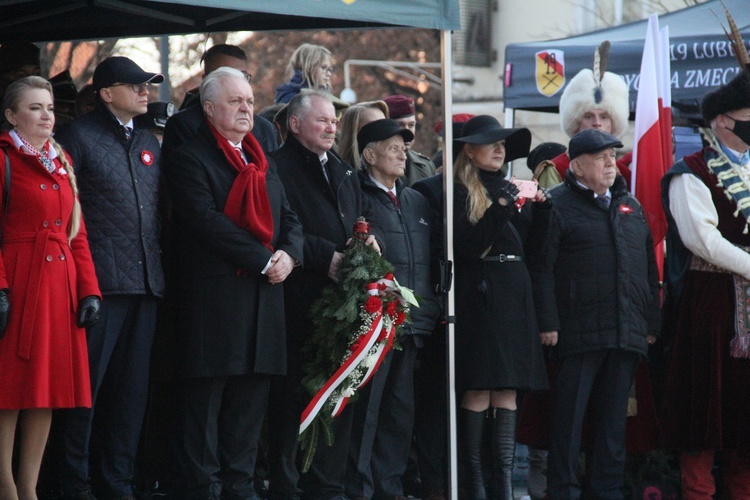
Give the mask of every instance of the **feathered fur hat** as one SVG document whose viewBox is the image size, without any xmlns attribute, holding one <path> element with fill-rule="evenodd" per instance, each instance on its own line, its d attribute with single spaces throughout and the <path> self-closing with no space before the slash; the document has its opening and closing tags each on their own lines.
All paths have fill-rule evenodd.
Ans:
<svg viewBox="0 0 750 500">
<path fill-rule="evenodd" d="M 583 69 L 572 78 L 562 93 L 559 104 L 562 130 L 571 138 L 579 131 L 580 122 L 584 114 L 593 109 L 602 109 L 608 112 L 612 121 L 612 134 L 621 138 L 627 130 L 629 114 L 629 93 L 626 82 L 619 76 L 613 73 L 605 71 L 609 50 L 609 42 L 605 41 L 595 50 L 594 69 Z"/>
<path fill-rule="evenodd" d="M 736 77 L 726 84 L 706 94 L 701 103 L 701 113 L 707 125 L 719 115 L 727 112 L 744 108 L 750 108 L 750 57 L 738 28 L 729 12 L 725 7 L 725 12 L 729 25 L 729 32 L 721 25 L 734 50 L 740 69 Z"/>
</svg>

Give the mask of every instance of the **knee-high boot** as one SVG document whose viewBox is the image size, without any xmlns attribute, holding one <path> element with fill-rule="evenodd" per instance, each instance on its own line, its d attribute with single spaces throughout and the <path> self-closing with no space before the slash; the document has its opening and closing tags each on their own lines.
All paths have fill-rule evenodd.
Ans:
<svg viewBox="0 0 750 500">
<path fill-rule="evenodd" d="M 500 408 L 492 408 L 493 415 L 492 422 L 492 451 L 493 459 L 491 493 L 493 499 L 506 500 L 513 500 L 512 475 L 514 463 L 515 447 L 516 411 Z"/>
<path fill-rule="evenodd" d="M 482 446 L 486 417 L 486 411 L 476 412 L 461 407 L 460 412 L 462 419 L 462 423 L 460 431 L 463 439 L 463 453 L 466 466 L 466 476 L 467 486 L 469 490 L 469 498 L 472 500 L 482 500 L 487 499 L 484 480 L 481 456 Z"/>
</svg>

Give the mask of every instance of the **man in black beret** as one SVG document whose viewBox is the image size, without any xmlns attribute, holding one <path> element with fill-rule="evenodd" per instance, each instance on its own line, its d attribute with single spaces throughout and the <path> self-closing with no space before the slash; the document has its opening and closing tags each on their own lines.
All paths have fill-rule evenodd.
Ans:
<svg viewBox="0 0 750 500">
<path fill-rule="evenodd" d="M 423 195 L 405 185 L 402 179 L 407 159 L 405 142 L 413 140 L 413 133 L 390 119 L 380 119 L 363 126 L 357 136 L 363 169 L 358 173 L 363 195 L 369 202 L 385 241 L 384 257 L 394 266 L 394 275 L 399 283 L 415 291 L 422 299 L 419 306 L 411 309 L 411 322 L 403 327 L 405 335 L 400 338 L 400 349 L 388 354 L 357 402 L 350 440 L 349 464 L 347 470 L 346 491 L 348 498 L 406 498 L 401 479 L 407 469 L 414 418 L 414 365 L 418 350 L 432 333 L 441 308 L 432 286 L 430 267 L 430 241 L 433 222 L 431 207 Z"/>
<path fill-rule="evenodd" d="M 540 333 L 544 345 L 557 346 L 559 373 L 553 392 L 553 406 L 548 465 L 548 494 L 551 499 L 581 498 L 582 492 L 577 476 L 583 420 L 588 405 L 593 407 L 593 440 L 588 479 L 590 498 L 607 499 L 622 498 L 625 458 L 625 432 L 629 394 L 638 362 L 647 355 L 648 344 L 654 342 L 660 326 L 659 283 L 651 235 L 640 205 L 628 191 L 625 180 L 617 171 L 614 149 L 622 147 L 620 140 L 611 134 L 593 129 L 578 132 L 570 141 L 568 152 L 571 162 L 564 182 L 550 189 L 552 213 L 545 245 L 529 259 Z"/>
<path fill-rule="evenodd" d="M 705 95 L 700 109 L 708 128 L 701 129 L 705 149 L 682 159 L 669 170 L 662 181 L 662 194 L 668 224 L 665 278 L 668 288 L 665 318 L 673 338 L 671 362 L 668 371 L 662 420 L 663 442 L 668 448 L 681 450 L 682 498 L 711 498 L 716 490 L 712 473 L 715 452 L 721 449 L 724 498 L 750 498 L 750 436 L 746 424 L 750 408 L 750 333 L 747 326 L 750 263 L 748 225 L 750 214 L 750 193 L 748 189 L 750 133 L 750 75 L 744 68 L 732 81 Z"/>
</svg>

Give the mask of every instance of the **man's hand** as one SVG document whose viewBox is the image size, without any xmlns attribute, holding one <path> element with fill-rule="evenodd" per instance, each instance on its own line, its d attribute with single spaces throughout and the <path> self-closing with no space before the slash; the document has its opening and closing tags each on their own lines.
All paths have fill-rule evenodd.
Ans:
<svg viewBox="0 0 750 500">
<path fill-rule="evenodd" d="M 558 331 L 550 331 L 546 332 L 541 332 L 540 337 L 542 344 L 546 346 L 555 346 L 558 341 Z"/>
<path fill-rule="evenodd" d="M 282 283 L 288 276 L 294 268 L 295 262 L 293 258 L 283 250 L 277 250 L 272 256 L 270 261 L 271 265 L 266 271 L 267 278 L 270 284 Z"/>
<path fill-rule="evenodd" d="M 329 266 L 328 277 L 335 282 L 338 283 L 337 273 L 340 263 L 343 258 L 343 253 L 339 252 L 334 252 L 331 262 Z"/>
<path fill-rule="evenodd" d="M 654 344 L 656 340 L 656 336 L 654 335 L 648 334 L 647 337 L 647 341 L 648 345 L 650 345 Z"/>
<path fill-rule="evenodd" d="M 382 255 L 382 252 L 378 244 L 376 239 L 373 235 L 369 235 L 366 241 L 365 242 L 366 245 L 371 245 L 376 250 L 379 255 Z"/>
</svg>

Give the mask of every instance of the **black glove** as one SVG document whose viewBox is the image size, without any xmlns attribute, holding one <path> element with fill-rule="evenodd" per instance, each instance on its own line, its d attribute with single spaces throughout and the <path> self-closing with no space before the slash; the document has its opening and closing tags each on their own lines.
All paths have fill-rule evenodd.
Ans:
<svg viewBox="0 0 750 500">
<path fill-rule="evenodd" d="M 499 191 L 498 202 L 503 206 L 509 208 L 515 208 L 515 202 L 518 198 L 519 190 L 517 186 L 513 183 L 507 182 Z"/>
<path fill-rule="evenodd" d="M 539 190 L 544 193 L 545 197 L 545 201 L 539 202 L 535 202 L 534 206 L 537 208 L 545 209 L 549 209 L 552 207 L 552 203 L 548 193 L 546 189 L 540 187 Z"/>
<path fill-rule="evenodd" d="M 0 339 L 4 336 L 5 332 L 8 322 L 10 306 L 8 295 L 9 289 L 2 289 L 0 292 Z"/>
<path fill-rule="evenodd" d="M 82 328 L 92 327 L 98 320 L 100 312 L 101 300 L 96 296 L 86 296 L 79 303 L 77 325 Z"/>
</svg>

